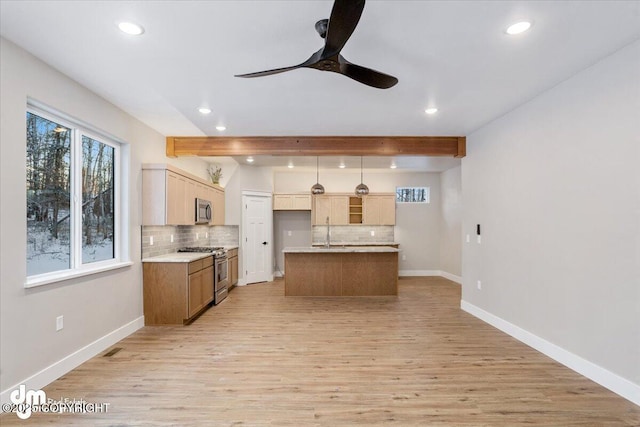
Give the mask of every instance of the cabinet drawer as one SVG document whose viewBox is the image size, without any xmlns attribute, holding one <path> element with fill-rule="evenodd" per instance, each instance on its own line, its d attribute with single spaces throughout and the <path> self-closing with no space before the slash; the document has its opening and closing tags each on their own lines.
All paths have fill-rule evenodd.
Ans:
<svg viewBox="0 0 640 427">
<path fill-rule="evenodd" d="M 202 267 L 203 269 L 213 265 L 213 256 L 209 256 L 211 257 L 203 258 L 205 259 L 201 260 L 203 264 L 202 263 Z"/>
<path fill-rule="evenodd" d="M 203 259 L 199 260 L 193 261 L 189 263 L 188 274 L 192 274 L 203 269 Z"/>
</svg>

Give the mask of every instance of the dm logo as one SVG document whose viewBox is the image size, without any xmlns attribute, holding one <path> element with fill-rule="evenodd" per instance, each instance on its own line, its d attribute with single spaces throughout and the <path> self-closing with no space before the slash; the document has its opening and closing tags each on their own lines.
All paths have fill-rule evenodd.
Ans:
<svg viewBox="0 0 640 427">
<path fill-rule="evenodd" d="M 46 393 L 41 390 L 33 391 L 35 390 L 26 390 L 26 385 L 21 384 L 18 389 L 11 392 L 10 396 L 11 402 L 17 405 L 16 415 L 21 419 L 27 419 L 31 416 L 34 405 L 42 405 L 47 402 Z"/>
</svg>

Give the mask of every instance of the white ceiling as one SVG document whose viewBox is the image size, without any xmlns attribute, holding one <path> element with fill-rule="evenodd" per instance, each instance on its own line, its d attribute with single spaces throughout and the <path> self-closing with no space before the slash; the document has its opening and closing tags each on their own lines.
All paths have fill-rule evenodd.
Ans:
<svg viewBox="0 0 640 427">
<path fill-rule="evenodd" d="M 302 69 L 262 78 L 240 79 L 233 75 L 298 64 L 323 45 L 314 28 L 315 21 L 329 16 L 333 1 L 1 1 L 0 6 L 0 32 L 4 36 L 165 135 L 225 135 L 230 136 L 279 135 L 466 135 L 640 37 L 640 1 L 368 1 L 359 25 L 341 53 L 349 61 L 396 76 L 400 83 L 389 90 L 372 89 L 338 74 Z M 139 37 L 126 36 L 117 29 L 116 22 L 133 19 L 147 30 Z M 531 31 L 517 36 L 507 36 L 504 31 L 509 24 L 525 19 L 534 21 Z M 431 117 L 423 114 L 427 106 L 438 106 L 439 112 Z M 196 109 L 207 105 L 213 112 L 204 117 Z M 228 128 L 223 134 L 214 128 L 221 123 Z"/>
</svg>

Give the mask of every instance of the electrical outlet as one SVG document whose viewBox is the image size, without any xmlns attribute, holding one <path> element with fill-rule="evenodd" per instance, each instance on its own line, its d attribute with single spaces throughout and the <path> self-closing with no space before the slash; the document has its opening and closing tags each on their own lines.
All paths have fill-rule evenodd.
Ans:
<svg viewBox="0 0 640 427">
<path fill-rule="evenodd" d="M 62 330 L 64 326 L 63 323 L 63 316 L 61 315 L 56 318 L 56 331 L 58 331 Z"/>
<path fill-rule="evenodd" d="M 480 244 L 481 244 L 481 237 L 479 234 L 477 237 L 477 243 Z"/>
<path fill-rule="evenodd" d="M 205 232 L 205 238 L 208 238 L 208 232 Z"/>
<path fill-rule="evenodd" d="M 172 233 L 170 236 L 170 242 L 173 243 L 174 241 L 174 236 Z"/>
<path fill-rule="evenodd" d="M 406 260 L 406 256 L 404 253 L 402 256 L 402 260 L 405 261 Z"/>
<path fill-rule="evenodd" d="M 466 236 L 466 243 L 470 243 L 470 236 L 468 233 Z"/>
<path fill-rule="evenodd" d="M 199 238 L 199 233 L 196 233 L 196 240 L 200 239 Z"/>
<path fill-rule="evenodd" d="M 288 236 L 292 236 L 292 231 L 290 230 L 288 230 L 287 233 Z"/>
<path fill-rule="evenodd" d="M 375 236 L 375 231 L 373 230 L 370 231 L 371 236 Z"/>
<path fill-rule="evenodd" d="M 482 283 L 479 279 L 477 282 L 477 289 L 480 290 L 482 289 Z"/>
<path fill-rule="evenodd" d="M 154 244 L 154 240 L 153 236 L 150 236 L 150 243 L 148 243 L 152 246 Z"/>
</svg>

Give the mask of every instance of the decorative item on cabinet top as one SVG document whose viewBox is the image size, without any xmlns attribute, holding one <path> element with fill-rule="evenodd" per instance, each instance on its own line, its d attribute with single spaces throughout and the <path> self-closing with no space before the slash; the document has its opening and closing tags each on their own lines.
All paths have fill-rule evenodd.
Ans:
<svg viewBox="0 0 640 427">
<path fill-rule="evenodd" d="M 142 225 L 196 225 L 195 204 L 196 199 L 204 199 L 212 202 L 213 214 L 209 225 L 224 225 L 225 219 L 225 193 L 222 187 L 167 164 L 142 164 L 142 202 L 143 206 L 142 219 Z"/>
<path fill-rule="evenodd" d="M 282 210 L 289 210 L 310 211 L 312 208 L 311 195 L 307 193 L 292 193 L 288 194 L 273 194 L 273 211 Z"/>
<path fill-rule="evenodd" d="M 223 175 L 222 173 L 222 169 L 219 165 L 215 164 L 211 164 L 207 169 L 207 172 L 209 176 L 212 183 L 218 185 Z"/>
</svg>

